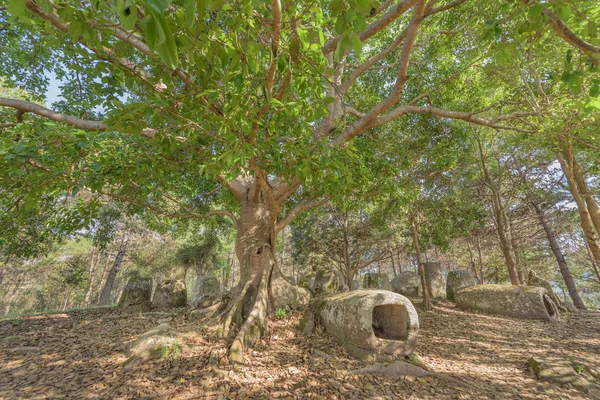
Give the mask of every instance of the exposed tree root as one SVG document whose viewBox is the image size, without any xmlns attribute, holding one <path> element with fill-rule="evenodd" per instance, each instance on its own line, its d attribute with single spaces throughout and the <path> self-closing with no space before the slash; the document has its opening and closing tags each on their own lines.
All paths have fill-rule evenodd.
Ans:
<svg viewBox="0 0 600 400">
<path fill-rule="evenodd" d="M 242 362 L 243 358 L 243 352 L 246 348 L 250 347 L 266 333 L 267 329 L 268 304 L 269 300 L 268 285 L 269 280 L 266 276 L 262 278 L 258 288 L 256 299 L 249 315 L 245 322 L 242 326 L 230 347 L 229 354 L 232 361 Z"/>
</svg>

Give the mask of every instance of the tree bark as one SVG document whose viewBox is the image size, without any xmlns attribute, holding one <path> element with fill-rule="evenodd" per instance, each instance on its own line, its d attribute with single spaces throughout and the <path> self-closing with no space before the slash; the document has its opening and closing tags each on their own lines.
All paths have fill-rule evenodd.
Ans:
<svg viewBox="0 0 600 400">
<path fill-rule="evenodd" d="M 411 221 L 411 227 L 412 239 L 415 250 L 417 261 L 419 272 L 420 270 L 422 288 L 423 292 L 423 305 L 424 309 L 428 310 L 432 308 L 430 300 L 430 295 L 427 286 L 426 281 L 426 277 L 424 267 L 421 256 L 420 248 L 418 240 L 418 226 L 416 222 L 412 216 Z"/>
<path fill-rule="evenodd" d="M 390 250 L 390 256 L 392 268 L 394 277 L 398 275 L 397 274 L 394 260 L 394 256 L 392 250 Z"/>
<path fill-rule="evenodd" d="M 507 220 L 500 192 L 491 178 L 485 161 L 485 157 L 480 138 L 476 137 L 479 149 L 480 157 L 480 161 L 482 168 L 483 176 L 487 185 L 490 189 L 492 193 L 492 206 L 494 217 L 502 251 L 509 274 L 512 285 L 520 285 L 521 283 L 518 276 L 516 265 L 512 252 L 511 240 L 509 230 L 509 228 L 506 223 Z"/>
<path fill-rule="evenodd" d="M 100 305 L 107 305 L 111 304 L 111 294 L 114 282 L 117 275 L 119 271 L 124 257 L 126 253 L 127 246 L 129 238 L 129 233 L 124 231 L 119 249 L 112 267 L 109 272 L 98 303 Z"/>
<path fill-rule="evenodd" d="M 95 275 L 95 269 L 96 265 L 99 260 L 99 256 L 100 252 L 94 247 L 91 254 L 89 273 L 89 280 L 86 295 L 84 299 L 83 306 L 86 307 L 90 305 L 93 288 L 94 281 Z"/>
<path fill-rule="evenodd" d="M 25 274 L 21 272 L 18 276 L 13 289 L 8 297 L 6 302 L 5 305 L 4 315 L 8 315 L 12 306 L 13 303 L 16 299 L 18 297 L 20 286 Z"/>
<path fill-rule="evenodd" d="M 485 282 L 484 272 L 483 267 L 483 260 L 481 246 L 480 239 L 478 235 L 476 237 L 476 246 L 478 254 L 479 272 L 480 272 L 481 282 L 483 285 Z"/>
<path fill-rule="evenodd" d="M 598 236 L 600 236 L 600 213 L 599 208 L 593 193 L 588 186 L 585 177 L 570 148 L 567 160 L 571 160 L 573 167 L 574 178 L 580 193 L 587 206 L 590 218 Z"/>
<path fill-rule="evenodd" d="M 569 164 L 568 155 L 565 158 L 564 152 L 557 152 L 557 157 L 560 163 L 563 173 L 566 177 L 569 189 L 576 204 L 580 215 L 580 221 L 583 232 L 591 253 L 596 263 L 600 265 L 600 245 L 597 233 L 594 228 L 587 205 L 580 193 L 576 182 L 572 166 L 572 164 Z"/>
<path fill-rule="evenodd" d="M 557 240 L 554 232 L 548 222 L 544 211 L 537 202 L 532 200 L 531 204 L 545 232 L 551 249 L 556 259 L 559 269 L 571 298 L 576 308 L 583 310 L 587 309 L 586 308 L 578 293 L 577 288 L 569 270 L 565 259 Z"/>
</svg>

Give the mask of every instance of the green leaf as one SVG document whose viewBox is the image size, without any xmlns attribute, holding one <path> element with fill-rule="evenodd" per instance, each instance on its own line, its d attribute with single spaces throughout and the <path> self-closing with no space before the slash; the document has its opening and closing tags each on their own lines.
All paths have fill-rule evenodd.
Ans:
<svg viewBox="0 0 600 400">
<path fill-rule="evenodd" d="M 588 34 L 590 38 L 597 38 L 598 34 L 598 27 L 596 23 L 594 21 L 590 20 L 588 23 L 587 27 L 588 29 Z"/>
<path fill-rule="evenodd" d="M 335 102 L 335 98 L 328 96 L 324 98 L 324 100 L 325 104 L 329 104 Z"/>
<path fill-rule="evenodd" d="M 137 20 L 137 9 L 136 5 L 131 2 L 127 2 L 123 9 L 119 13 L 120 21 L 123 28 L 127 30 L 131 30 L 135 29 L 135 27 Z"/>
<path fill-rule="evenodd" d="M 352 46 L 354 50 L 357 54 L 360 54 L 362 50 L 362 43 L 358 35 L 352 35 Z"/>
<path fill-rule="evenodd" d="M 544 7 L 540 4 L 536 4 L 530 8 L 528 12 L 529 16 L 534 17 L 536 17 L 541 16 L 543 8 Z"/>
<path fill-rule="evenodd" d="M 171 2 L 171 0 L 145 0 L 146 4 L 152 8 L 152 9 L 158 13 L 162 13 L 167 9 Z"/>
<path fill-rule="evenodd" d="M 367 21 L 365 16 L 360 14 L 359 14 L 354 21 L 354 32 L 358 32 L 357 33 L 365 31 L 367 27 Z"/>
<path fill-rule="evenodd" d="M 17 17 L 23 14 L 24 14 L 26 6 L 26 1 L 24 0 L 9 0 L 8 3 L 7 10 L 12 16 Z"/>
<path fill-rule="evenodd" d="M 196 5 L 196 0 L 184 0 L 185 18 L 185 22 L 184 26 L 187 27 L 191 27 L 193 26 L 195 21 Z"/>
</svg>

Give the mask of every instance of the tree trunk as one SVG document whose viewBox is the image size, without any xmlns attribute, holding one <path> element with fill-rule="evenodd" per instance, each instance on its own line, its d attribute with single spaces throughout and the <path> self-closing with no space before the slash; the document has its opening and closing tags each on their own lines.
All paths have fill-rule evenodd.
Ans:
<svg viewBox="0 0 600 400">
<path fill-rule="evenodd" d="M 422 288 L 423 292 L 423 306 L 426 311 L 432 308 L 430 300 L 430 295 L 427 286 L 426 281 L 426 277 L 424 267 L 422 260 L 421 255 L 418 239 L 418 227 L 413 217 L 411 220 L 411 230 L 413 243 L 415 250 L 417 261 L 419 272 L 420 270 Z"/>
<path fill-rule="evenodd" d="M 490 175 L 485 161 L 485 157 L 480 139 L 476 137 L 479 149 L 480 156 L 480 160 L 482 168 L 483 176 L 487 185 L 490 189 L 492 193 L 492 206 L 494 217 L 502 251 L 509 274 L 512 285 L 520 285 L 520 281 L 517 272 L 516 263 L 513 257 L 509 228 L 506 223 L 507 219 L 504 208 L 500 192 L 493 181 Z"/>
<path fill-rule="evenodd" d="M 96 265 L 99 260 L 99 256 L 100 252 L 94 247 L 92 250 L 89 272 L 89 279 L 87 291 L 84 299 L 83 306 L 88 307 L 91 301 L 91 296 L 92 294 L 95 275 L 95 269 Z"/>
<path fill-rule="evenodd" d="M 591 253 L 596 263 L 600 265 L 600 245 L 597 233 L 594 228 L 587 205 L 580 193 L 574 176 L 572 164 L 570 166 L 568 160 L 562 152 L 557 152 L 557 157 L 560 163 L 563 172 L 567 180 L 570 191 L 575 202 L 580 215 L 580 221 L 583 232 Z"/>
<path fill-rule="evenodd" d="M 239 218 L 236 222 L 237 234 L 235 248 L 240 267 L 240 280 L 232 295 L 231 300 L 218 315 L 217 337 L 228 337 L 233 326 L 241 325 L 230 347 L 229 356 L 234 361 L 243 361 L 243 350 L 250 347 L 267 332 L 267 318 L 274 310 L 299 300 L 301 296 L 308 296 L 308 292 L 301 288 L 295 286 L 285 279 L 276 264 L 275 252 L 277 235 L 276 226 L 279 205 L 268 199 L 267 193 L 255 182 L 248 184 L 242 196 L 236 196 L 240 202 Z"/>
<path fill-rule="evenodd" d="M 567 287 L 567 289 L 575 307 L 582 310 L 587 309 L 579 296 L 575 283 L 568 268 L 566 261 L 557 241 L 555 234 L 548 222 L 544 211 L 535 201 L 531 201 L 531 204 L 534 209 L 539 220 L 542 225 L 547 237 L 549 244 L 558 264 L 560 272 Z"/>
<path fill-rule="evenodd" d="M 390 256 L 392 268 L 394 277 L 397 276 L 396 268 L 395 265 L 393 252 L 390 249 Z"/>
<path fill-rule="evenodd" d="M 482 280 L 477 271 L 477 268 L 474 260 L 470 242 L 467 239 L 467 248 L 470 260 L 471 267 L 472 273 L 473 271 L 474 276 L 479 284 L 483 284 Z"/>
<path fill-rule="evenodd" d="M 476 236 L 476 246 L 478 254 L 478 259 L 480 276 L 482 285 L 483 284 L 485 284 L 485 280 L 483 266 L 483 262 L 481 246 L 480 240 L 479 236 Z"/>
<path fill-rule="evenodd" d="M 4 315 L 8 315 L 12 306 L 13 302 L 15 301 L 18 296 L 21 283 L 25 274 L 24 273 L 20 273 L 17 278 L 16 283 L 15 281 L 15 286 L 8 297 L 6 301 L 5 306 Z"/>
<path fill-rule="evenodd" d="M 98 303 L 100 305 L 107 305 L 111 304 L 111 295 L 112 289 L 116 276 L 120 269 L 123 259 L 125 255 L 129 238 L 129 233 L 124 231 L 119 249 L 112 267 L 109 272 Z"/>
<path fill-rule="evenodd" d="M 574 178 L 581 196 L 586 203 L 590 218 L 598 236 L 600 236 L 600 213 L 598 205 L 593 194 L 590 190 L 588 186 L 581 168 L 577 162 L 572 151 L 572 149 L 569 145 L 567 153 L 567 162 L 572 165 Z"/>
</svg>

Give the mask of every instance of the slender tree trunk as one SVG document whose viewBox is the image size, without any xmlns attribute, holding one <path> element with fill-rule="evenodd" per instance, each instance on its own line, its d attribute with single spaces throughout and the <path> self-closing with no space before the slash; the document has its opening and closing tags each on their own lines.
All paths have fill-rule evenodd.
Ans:
<svg viewBox="0 0 600 400">
<path fill-rule="evenodd" d="M 99 282 L 98 288 L 96 288 L 96 292 L 94 296 L 94 298 L 92 302 L 93 305 L 98 305 L 99 299 L 101 295 L 103 287 L 101 283 L 105 282 L 107 274 L 109 270 L 109 264 L 110 256 L 104 251 L 103 251 L 99 253 L 99 261 L 101 257 L 103 254 L 105 255 L 102 270 L 102 274 L 98 282 Z"/>
<path fill-rule="evenodd" d="M 479 271 L 480 273 L 481 283 L 484 284 L 485 282 L 484 272 L 483 265 L 483 261 L 481 245 L 479 236 L 477 234 L 476 239 L 476 246 L 478 254 Z"/>
<path fill-rule="evenodd" d="M 583 242 L 585 243 L 587 253 L 590 259 L 591 265 L 594 272 L 597 278 L 598 284 L 600 284 L 600 268 L 598 264 L 595 260 L 591 252 L 591 250 L 587 242 Z"/>
<path fill-rule="evenodd" d="M 395 265 L 393 252 L 390 249 L 390 256 L 392 268 L 394 277 L 397 276 L 396 268 Z"/>
<path fill-rule="evenodd" d="M 20 286 L 25 274 L 21 272 L 18 276 L 13 289 L 6 300 L 5 306 L 4 315 L 8 315 L 12 306 L 12 305 L 17 298 L 19 293 Z"/>
<path fill-rule="evenodd" d="M 122 238 L 120 246 L 111 270 L 109 272 L 99 300 L 99 305 L 107 305 L 111 304 L 111 294 L 115 279 L 120 269 L 123 259 L 125 255 L 129 238 L 129 233 L 124 231 Z"/>
<path fill-rule="evenodd" d="M 551 249 L 556 259 L 560 272 L 567 287 L 570 296 L 576 308 L 584 310 L 586 308 L 579 295 L 574 281 L 568 268 L 566 261 L 558 243 L 554 232 L 548 222 L 544 210 L 535 201 L 531 201 L 531 204 L 534 209 L 539 220 L 544 229 Z"/>
<path fill-rule="evenodd" d="M 563 172 L 567 180 L 570 191 L 579 211 L 580 217 L 580 221 L 584 236 L 594 259 L 597 264 L 600 264 L 600 245 L 597 232 L 595 231 L 587 205 L 580 193 L 575 179 L 572 166 L 561 152 L 557 152 L 557 157 L 560 163 Z"/>
<path fill-rule="evenodd" d="M 520 281 L 518 276 L 516 263 L 513 257 L 509 228 L 506 223 L 507 219 L 504 208 L 500 192 L 493 181 L 490 175 L 485 161 L 485 157 L 480 139 L 476 135 L 480 156 L 480 160 L 482 168 L 483 176 L 487 185 L 490 189 L 492 193 L 492 208 L 494 213 L 494 217 L 502 251 L 509 274 L 512 285 L 520 285 Z"/>
<path fill-rule="evenodd" d="M 580 194 L 587 206 L 590 218 L 598 236 L 600 236 L 600 211 L 594 195 L 588 186 L 581 168 L 577 162 L 572 151 L 572 149 L 569 145 L 566 157 L 567 162 L 572 165 L 573 175 Z"/>
<path fill-rule="evenodd" d="M 482 279 L 479 275 L 477 271 L 477 268 L 475 263 L 471 246 L 468 240 L 467 241 L 467 246 L 468 252 L 470 259 L 471 268 L 474 275 L 474 276 L 479 284 L 483 283 Z"/>
<path fill-rule="evenodd" d="M 71 296 L 71 290 L 70 288 L 67 292 L 65 299 L 61 308 L 62 311 L 66 310 Z"/>
<path fill-rule="evenodd" d="M 93 287 L 95 275 L 95 268 L 97 263 L 99 259 L 99 251 L 93 247 L 91 256 L 89 272 L 89 279 L 87 291 L 84 299 L 83 306 L 88 307 L 91 301 L 92 291 L 93 293 Z"/>
<path fill-rule="evenodd" d="M 424 309 L 428 310 L 432 308 L 430 299 L 430 295 L 427 287 L 426 278 L 423 262 L 422 263 L 420 248 L 418 238 L 418 227 L 416 222 L 413 217 L 411 220 L 411 230 L 413 243 L 415 250 L 417 261 L 419 272 L 420 270 L 422 288 L 423 292 L 423 305 Z"/>
</svg>

